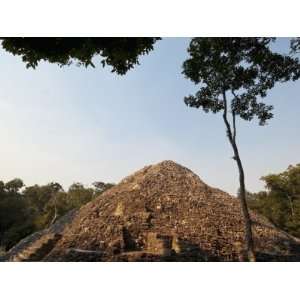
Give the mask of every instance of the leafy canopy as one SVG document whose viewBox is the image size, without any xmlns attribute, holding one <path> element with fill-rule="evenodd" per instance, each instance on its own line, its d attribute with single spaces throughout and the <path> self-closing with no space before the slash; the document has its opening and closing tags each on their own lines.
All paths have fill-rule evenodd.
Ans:
<svg viewBox="0 0 300 300">
<path fill-rule="evenodd" d="M 291 39 L 291 52 L 292 54 L 299 53 L 300 53 L 300 37 L 295 38 Z"/>
<path fill-rule="evenodd" d="M 266 191 L 262 191 L 256 194 L 252 194 L 251 200 L 249 199 L 249 206 L 265 216 L 280 228 L 300 238 L 300 164 L 292 166 L 289 166 L 286 171 L 276 174 L 270 174 L 261 178 L 265 183 Z"/>
<path fill-rule="evenodd" d="M 287 170 L 281 173 L 277 174 L 272 174 L 265 176 L 261 178 L 265 182 L 267 190 L 271 193 L 276 193 L 283 197 L 287 197 L 288 196 L 294 199 L 300 200 L 300 163 L 294 166 L 290 165 Z"/>
<path fill-rule="evenodd" d="M 125 38 L 84 38 L 2 38 L 2 47 L 7 51 L 15 55 L 20 55 L 28 68 L 30 67 L 35 68 L 41 60 L 47 61 L 51 63 L 56 63 L 61 66 L 69 65 L 75 61 L 78 65 L 89 66 L 94 66 L 92 59 L 96 56 L 100 56 L 102 65 L 110 65 L 112 68 L 112 72 L 123 75 L 130 69 L 134 67 L 134 65 L 139 63 L 138 58 L 140 55 L 147 54 L 153 49 L 153 44 L 160 38 Z"/>
<path fill-rule="evenodd" d="M 193 38 L 188 49 L 189 57 L 183 64 L 183 74 L 196 84 L 200 84 L 200 88 L 196 93 L 185 98 L 186 105 L 197 108 L 201 108 L 206 112 L 212 111 L 214 113 L 224 109 L 224 104 L 223 93 L 229 92 L 232 96 L 231 107 L 231 111 L 245 120 L 251 120 L 256 116 L 262 125 L 273 116 L 271 111 L 273 107 L 264 103 L 260 100 L 266 96 L 268 90 L 273 88 L 276 82 L 282 82 L 290 80 L 297 80 L 300 76 L 300 66 L 298 58 L 273 52 L 270 49 L 270 43 L 276 40 L 273 38 Z"/>
</svg>

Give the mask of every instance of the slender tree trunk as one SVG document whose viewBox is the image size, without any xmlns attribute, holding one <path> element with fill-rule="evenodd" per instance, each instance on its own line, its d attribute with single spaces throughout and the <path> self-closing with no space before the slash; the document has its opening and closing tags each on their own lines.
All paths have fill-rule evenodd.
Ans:
<svg viewBox="0 0 300 300">
<path fill-rule="evenodd" d="M 254 261 L 256 260 L 254 250 L 254 246 L 252 230 L 252 223 L 247 204 L 246 198 L 245 177 L 243 167 L 235 140 L 233 140 L 232 147 L 234 151 L 235 160 L 236 160 L 239 171 L 240 194 L 240 200 L 244 219 L 245 225 L 245 236 L 246 246 L 247 256 L 249 261 Z"/>
<path fill-rule="evenodd" d="M 56 199 L 56 195 L 53 197 L 55 197 L 54 200 L 54 216 L 50 224 L 50 225 L 54 224 L 55 220 L 56 222 L 57 216 L 57 210 Z"/>
<path fill-rule="evenodd" d="M 229 141 L 232 147 L 234 153 L 234 157 L 233 157 L 237 164 L 239 172 L 240 194 L 240 201 L 244 220 L 245 230 L 245 237 L 247 257 L 248 261 L 256 261 L 256 257 L 255 257 L 253 237 L 252 230 L 252 222 L 250 216 L 246 199 L 245 177 L 243 167 L 236 142 L 236 131 L 235 116 L 235 112 L 232 112 L 233 120 L 233 133 L 230 125 L 227 118 L 227 105 L 226 94 L 224 90 L 223 94 L 224 104 L 224 111 L 223 116 L 224 122 L 226 126 L 227 134 Z"/>
<path fill-rule="evenodd" d="M 287 198 L 288 198 L 290 204 L 291 216 L 292 220 L 294 217 L 294 210 L 292 198 L 291 196 L 287 194 Z"/>
</svg>

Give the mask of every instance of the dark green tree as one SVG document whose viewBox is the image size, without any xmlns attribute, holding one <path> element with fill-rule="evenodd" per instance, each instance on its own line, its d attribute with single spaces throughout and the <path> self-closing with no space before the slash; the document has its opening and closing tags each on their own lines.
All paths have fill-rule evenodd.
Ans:
<svg viewBox="0 0 300 300">
<path fill-rule="evenodd" d="M 103 181 L 97 181 L 92 184 L 94 187 L 94 197 L 96 197 L 103 193 L 105 191 L 109 189 L 115 185 L 116 184 L 101 182 Z"/>
<path fill-rule="evenodd" d="M 29 212 L 25 203 L 23 200 L 21 190 L 24 185 L 21 179 L 15 179 L 5 183 L 0 180 L 0 248 L 6 250 L 16 243 L 19 240 L 31 232 L 33 228 L 28 220 Z"/>
<path fill-rule="evenodd" d="M 56 221 L 59 216 L 58 209 L 59 204 L 62 204 L 58 201 L 59 199 L 62 203 L 62 198 L 58 199 L 60 198 L 58 196 L 59 192 L 63 192 L 63 190 L 62 186 L 58 183 L 51 183 L 48 185 L 51 190 L 51 197 L 46 208 L 47 211 L 51 210 L 52 207 L 53 212 L 51 213 L 50 211 L 50 216 L 52 213 L 53 218 L 52 216 L 51 223 L 49 224 L 53 224 Z"/>
<path fill-rule="evenodd" d="M 273 117 L 271 105 L 265 104 L 262 100 L 267 94 L 268 90 L 272 89 L 277 82 L 281 82 L 298 79 L 300 75 L 300 68 L 299 59 L 277 53 L 271 51 L 270 45 L 274 38 L 193 38 L 188 49 L 189 57 L 183 64 L 183 74 L 189 79 L 199 86 L 199 90 L 194 94 L 184 98 L 185 102 L 189 107 L 201 108 L 206 112 L 222 112 L 227 135 L 234 154 L 233 158 L 237 164 L 239 173 L 240 195 L 240 200 L 245 226 L 245 236 L 247 259 L 255 262 L 254 241 L 253 243 L 251 220 L 246 200 L 245 175 L 237 144 L 237 135 L 236 116 L 250 122 L 254 117 L 258 118 L 260 125 L 264 125 L 267 121 Z M 228 119 L 231 114 L 231 121 Z"/>
<path fill-rule="evenodd" d="M 265 183 L 266 190 L 255 194 L 254 201 L 249 202 L 250 207 L 267 217 L 271 222 L 280 228 L 300 238 L 300 164 L 288 167 L 287 170 L 278 174 L 270 174 L 261 178 Z"/>
<path fill-rule="evenodd" d="M 67 201 L 70 208 L 78 208 L 90 201 L 93 197 L 95 191 L 91 188 L 85 188 L 83 184 L 79 183 L 73 183 L 69 188 L 67 195 Z"/>
<path fill-rule="evenodd" d="M 5 189 L 7 193 L 11 193 L 13 194 L 18 193 L 20 189 L 24 187 L 24 184 L 22 180 L 18 178 L 17 178 L 8 182 L 4 185 L 4 189 Z"/>
<path fill-rule="evenodd" d="M 300 163 L 295 166 L 289 166 L 287 170 L 281 173 L 277 174 L 270 174 L 261 178 L 265 181 L 269 196 L 275 196 L 282 199 L 286 204 L 289 208 L 289 216 L 292 221 L 295 217 L 295 207 L 300 201 Z"/>
<path fill-rule="evenodd" d="M 57 207 L 61 205 L 58 201 L 57 197 L 59 192 L 63 192 L 62 186 L 58 183 L 50 183 L 44 186 L 36 185 L 26 187 L 23 193 L 24 199 L 28 208 L 31 213 L 31 218 L 37 230 L 47 227 L 48 225 L 56 220 L 58 216 L 58 211 Z"/>
<path fill-rule="evenodd" d="M 100 61 L 103 66 L 108 65 L 112 67 L 112 72 L 123 75 L 135 65 L 139 63 L 138 59 L 140 55 L 148 54 L 152 50 L 154 43 L 160 38 L 142 37 L 122 37 L 118 38 L 108 37 L 94 38 L 90 37 L 72 38 L 2 38 L 2 47 L 7 51 L 15 55 L 21 56 L 27 67 L 35 68 L 41 60 L 57 64 L 61 66 L 69 65 L 74 62 L 85 67 L 90 66 L 94 66 L 92 58 L 99 57 Z"/>
</svg>

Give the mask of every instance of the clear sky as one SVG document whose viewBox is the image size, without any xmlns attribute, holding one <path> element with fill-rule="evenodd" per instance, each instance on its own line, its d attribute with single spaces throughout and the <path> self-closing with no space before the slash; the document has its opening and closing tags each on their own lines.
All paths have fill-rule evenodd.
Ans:
<svg viewBox="0 0 300 300">
<path fill-rule="evenodd" d="M 0 49 L 0 180 L 7 181 L 16 177 L 23 179 L 26 185 L 47 183 L 53 181 L 59 182 L 66 188 L 74 182 L 81 182 L 87 185 L 95 181 L 116 182 L 143 166 L 167 159 L 175 161 L 191 169 L 210 185 L 235 194 L 238 187 L 237 169 L 232 158 L 232 152 L 226 137 L 221 115 L 207 114 L 199 110 L 186 107 L 183 101 L 184 96 L 195 91 L 195 86 L 181 75 L 181 66 L 187 56 L 186 49 L 190 40 L 185 38 L 166 38 L 155 45 L 155 51 L 141 58 L 141 64 L 123 76 L 115 75 L 95 61 L 98 67 L 85 69 L 74 65 L 62 68 L 42 62 L 36 70 L 26 69 L 20 58 L 7 53 Z M 246 172 L 246 185 L 251 192 L 264 188 L 260 177 L 269 173 L 283 171 L 288 165 L 300 162 L 300 117 L 300 81 L 278 85 L 272 90 L 267 99 L 275 106 L 274 117 L 267 126 L 261 127 L 255 122 L 238 121 L 238 141 Z M 287 41 L 281 38 L 276 47 L 284 52 Z"/>
</svg>

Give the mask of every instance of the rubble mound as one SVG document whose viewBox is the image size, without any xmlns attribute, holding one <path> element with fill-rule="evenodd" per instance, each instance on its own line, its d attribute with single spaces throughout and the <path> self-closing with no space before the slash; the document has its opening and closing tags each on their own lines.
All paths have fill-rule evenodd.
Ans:
<svg viewBox="0 0 300 300">
<path fill-rule="evenodd" d="M 244 229 L 241 209 L 238 199 L 218 189 L 208 186 L 196 175 L 188 169 L 172 161 L 164 161 L 158 164 L 145 167 L 132 175 L 124 179 L 117 185 L 105 192 L 96 199 L 82 207 L 65 227 L 60 236 L 47 254 L 39 260 L 48 261 L 239 261 L 243 259 Z M 300 244 L 297 239 L 277 229 L 263 217 L 251 212 L 253 224 L 254 237 L 258 260 L 269 260 L 296 261 L 300 260 Z"/>
</svg>

